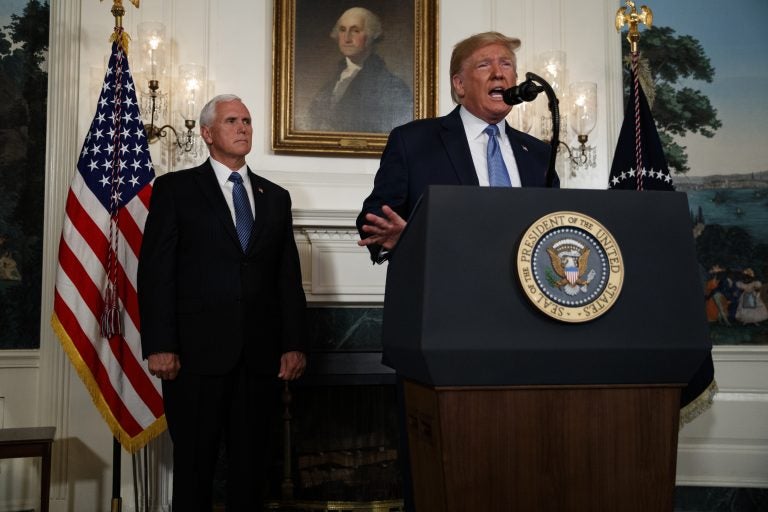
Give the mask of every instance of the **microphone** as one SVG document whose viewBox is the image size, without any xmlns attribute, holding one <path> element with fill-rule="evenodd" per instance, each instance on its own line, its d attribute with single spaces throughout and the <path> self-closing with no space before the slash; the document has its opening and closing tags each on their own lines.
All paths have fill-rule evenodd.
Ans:
<svg viewBox="0 0 768 512">
<path fill-rule="evenodd" d="M 520 103 L 533 101 L 539 93 L 544 91 L 544 87 L 537 85 L 529 78 L 519 85 L 509 88 L 503 92 L 503 99 L 506 104 L 511 105 L 516 105 Z"/>
</svg>

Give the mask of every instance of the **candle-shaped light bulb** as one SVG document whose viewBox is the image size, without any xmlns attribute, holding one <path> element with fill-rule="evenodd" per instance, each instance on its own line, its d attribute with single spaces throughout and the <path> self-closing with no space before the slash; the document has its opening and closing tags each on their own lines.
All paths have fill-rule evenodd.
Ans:
<svg viewBox="0 0 768 512">
<path fill-rule="evenodd" d="M 203 95 L 203 91 L 206 83 L 205 78 L 205 67 L 192 63 L 180 65 L 179 68 L 177 87 L 177 108 L 180 115 L 186 120 L 195 120 L 199 112 L 199 110 L 205 102 Z"/>
<path fill-rule="evenodd" d="M 577 135 L 588 135 L 594 128 L 596 123 L 597 105 L 596 91 L 597 85 L 591 82 L 578 82 L 570 85 L 570 95 L 572 99 L 570 111 L 571 120 L 570 125 Z"/>
<path fill-rule="evenodd" d="M 159 80 L 165 72 L 164 64 L 165 52 L 164 44 L 165 42 L 165 27 L 161 22 L 146 22 L 140 23 L 138 27 L 139 40 L 141 45 L 141 50 L 144 57 L 140 71 L 148 76 L 146 77 L 151 80 Z"/>
<path fill-rule="evenodd" d="M 194 119 L 196 112 L 196 106 L 195 97 L 200 84 L 196 78 L 192 77 L 186 80 L 186 112 L 185 119 Z"/>
</svg>

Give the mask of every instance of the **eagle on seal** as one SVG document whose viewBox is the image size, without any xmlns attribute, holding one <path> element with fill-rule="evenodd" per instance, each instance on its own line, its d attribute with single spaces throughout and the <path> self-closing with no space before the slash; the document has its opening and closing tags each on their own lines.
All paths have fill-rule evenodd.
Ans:
<svg viewBox="0 0 768 512">
<path fill-rule="evenodd" d="M 590 253 L 590 249 L 579 243 L 574 240 L 567 239 L 558 241 L 551 247 L 547 247 L 547 252 L 550 258 L 551 264 L 555 272 L 561 279 L 553 284 L 562 289 L 569 295 L 575 295 L 580 288 L 588 284 L 591 280 L 582 278 L 587 271 L 587 266 Z"/>
</svg>

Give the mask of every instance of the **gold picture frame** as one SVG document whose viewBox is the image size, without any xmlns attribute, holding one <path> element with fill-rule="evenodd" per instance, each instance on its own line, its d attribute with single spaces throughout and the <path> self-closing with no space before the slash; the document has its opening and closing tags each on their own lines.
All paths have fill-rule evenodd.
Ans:
<svg viewBox="0 0 768 512">
<path fill-rule="evenodd" d="M 398 0 L 391 2 L 368 0 L 274 0 L 272 149 L 277 153 L 295 153 L 325 155 L 379 156 L 383 150 L 389 131 L 403 120 L 435 117 L 437 110 L 438 0 Z M 345 63 L 338 42 L 331 37 L 336 21 L 349 7 L 363 7 L 375 13 L 381 21 L 382 35 L 375 43 L 374 52 L 389 78 L 366 82 L 370 87 L 354 103 L 338 101 L 333 108 L 323 95 L 330 92 L 328 88 Z M 384 91 L 373 90 L 381 83 L 393 84 L 392 80 L 411 88 L 412 99 L 408 99 L 402 88 L 390 86 Z M 398 102 L 406 107 L 397 109 L 390 106 Z M 397 90 L 397 97 L 385 98 Z M 350 84 L 347 94 L 354 88 Z M 349 108 L 345 105 L 360 105 Z"/>
</svg>

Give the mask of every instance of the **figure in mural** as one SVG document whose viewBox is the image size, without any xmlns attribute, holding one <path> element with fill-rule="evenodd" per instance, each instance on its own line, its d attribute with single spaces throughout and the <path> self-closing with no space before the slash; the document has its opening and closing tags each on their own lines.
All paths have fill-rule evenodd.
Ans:
<svg viewBox="0 0 768 512">
<path fill-rule="evenodd" d="M 309 112 L 310 130 L 387 133 L 394 127 L 413 119 L 413 96 L 410 87 L 388 69 L 383 59 L 375 52 L 376 45 L 381 39 L 383 32 L 381 21 L 373 12 L 361 7 L 351 7 L 340 16 L 330 34 L 337 43 L 342 58 L 332 76 L 320 89 L 311 103 Z"/>
<path fill-rule="evenodd" d="M 714 322 L 718 322 L 722 324 L 729 325 L 728 316 L 728 308 L 729 304 L 723 292 L 721 284 L 725 284 L 726 278 L 725 269 L 716 264 L 709 271 L 709 276 L 705 284 L 705 302 L 707 319 L 710 323 Z"/>
<path fill-rule="evenodd" d="M 760 292 L 762 285 L 760 281 L 755 279 L 755 273 L 751 268 L 747 268 L 742 272 L 742 276 L 740 280 L 736 282 L 736 287 L 740 289 L 742 293 L 739 298 L 736 310 L 735 317 L 738 321 L 745 325 L 749 324 L 756 325 L 764 320 L 768 319 L 768 310 L 761 297 Z"/>
</svg>

